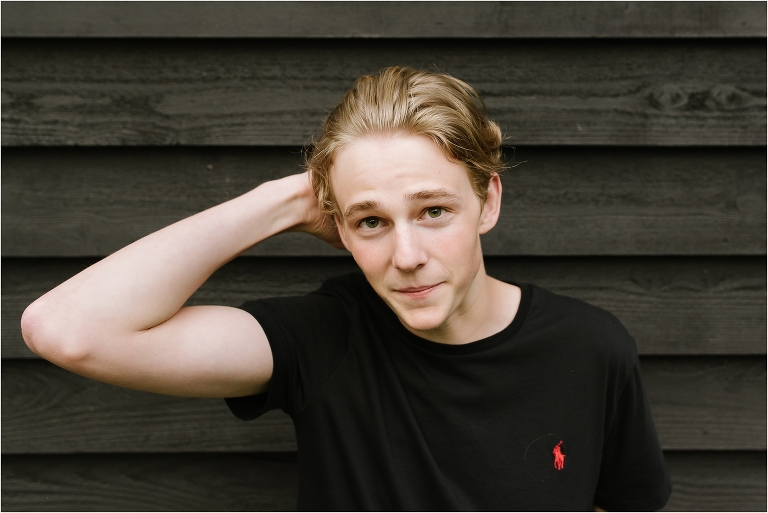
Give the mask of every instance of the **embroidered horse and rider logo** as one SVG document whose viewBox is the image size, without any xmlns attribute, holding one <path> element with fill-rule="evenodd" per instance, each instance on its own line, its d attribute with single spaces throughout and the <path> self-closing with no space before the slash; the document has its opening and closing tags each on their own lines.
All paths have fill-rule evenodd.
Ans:
<svg viewBox="0 0 768 513">
<path fill-rule="evenodd" d="M 572 453 L 573 449 L 568 444 L 563 433 L 550 432 L 536 438 L 527 445 L 523 455 L 524 465 L 531 478 L 539 482 L 545 482 L 551 480 L 559 481 L 567 478 L 569 473 L 568 469 L 574 462 Z M 570 456 L 568 460 L 569 465 L 566 469 L 566 450 Z"/>
<path fill-rule="evenodd" d="M 558 470 L 562 470 L 564 466 L 565 454 L 562 453 L 560 447 L 563 442 L 561 439 L 560 441 L 554 448 L 552 452 L 554 456 L 554 467 Z"/>
</svg>

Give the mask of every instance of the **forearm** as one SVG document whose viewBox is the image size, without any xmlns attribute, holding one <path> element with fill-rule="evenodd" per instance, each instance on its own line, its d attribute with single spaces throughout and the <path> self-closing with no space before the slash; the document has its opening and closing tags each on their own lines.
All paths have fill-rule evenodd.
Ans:
<svg viewBox="0 0 768 513">
<path fill-rule="evenodd" d="M 46 294 L 28 308 L 22 323 L 27 341 L 31 347 L 57 337 L 57 343 L 88 344 L 90 339 L 114 338 L 152 328 L 173 316 L 198 287 L 217 269 L 249 247 L 299 223 L 307 201 L 304 176 L 297 175 L 264 184 L 246 194 L 185 219 L 147 236 L 98 262 Z M 67 351 L 87 350 L 82 347 L 68 347 Z"/>
</svg>

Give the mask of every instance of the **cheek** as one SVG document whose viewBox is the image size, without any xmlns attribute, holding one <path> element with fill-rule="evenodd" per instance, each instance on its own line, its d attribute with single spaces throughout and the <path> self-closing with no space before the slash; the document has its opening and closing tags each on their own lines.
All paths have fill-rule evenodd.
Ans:
<svg viewBox="0 0 768 513">
<path fill-rule="evenodd" d="M 360 268 L 369 279 L 385 272 L 389 261 L 390 260 L 385 245 L 368 241 L 357 241 L 351 245 L 350 250 L 355 261 Z"/>
<path fill-rule="evenodd" d="M 461 269 L 470 270 L 477 266 L 478 257 L 480 253 L 477 229 L 475 225 L 468 223 L 452 226 L 435 237 L 431 245 L 433 256 L 444 262 L 457 272 Z"/>
</svg>

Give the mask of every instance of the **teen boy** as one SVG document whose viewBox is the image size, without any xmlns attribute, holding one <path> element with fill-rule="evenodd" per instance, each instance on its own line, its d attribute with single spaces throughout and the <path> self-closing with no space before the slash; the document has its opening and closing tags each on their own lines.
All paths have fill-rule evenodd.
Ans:
<svg viewBox="0 0 768 513">
<path fill-rule="evenodd" d="M 362 76 L 329 116 L 308 160 L 308 172 L 267 183 L 241 196 L 158 231 L 105 258 L 40 298 L 23 313 L 23 336 L 33 351 L 58 365 L 88 377 L 131 388 L 182 396 L 224 397 L 237 417 L 250 419 L 279 407 L 294 419 L 299 453 L 299 509 L 516 510 L 658 509 L 665 504 L 671 489 L 640 377 L 635 342 L 610 313 L 528 284 L 501 282 L 486 275 L 479 236 L 497 224 L 501 200 L 501 133 L 470 86 L 447 75 L 388 67 L 376 76 Z M 187 299 L 215 270 L 254 244 L 287 230 L 304 231 L 350 251 L 363 273 L 332 279 L 308 296 L 248 302 L 240 309 L 218 306 L 181 307 Z"/>
</svg>

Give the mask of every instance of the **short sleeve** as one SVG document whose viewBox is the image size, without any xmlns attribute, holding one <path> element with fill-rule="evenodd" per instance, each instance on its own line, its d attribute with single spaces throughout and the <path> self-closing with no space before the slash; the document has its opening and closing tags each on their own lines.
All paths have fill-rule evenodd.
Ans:
<svg viewBox="0 0 768 513">
<path fill-rule="evenodd" d="M 272 351 L 273 361 L 273 373 L 265 394 L 225 399 L 234 416 L 245 420 L 253 419 L 272 409 L 281 409 L 291 416 L 300 411 L 306 403 L 318 391 L 340 363 L 347 351 L 347 316 L 339 299 L 321 289 L 306 296 L 264 299 L 244 303 L 240 308 L 250 313 L 260 324 L 266 335 Z"/>
<path fill-rule="evenodd" d="M 639 363 L 636 358 L 630 375 L 620 394 L 609 433 L 604 445 L 600 475 L 594 501 L 595 505 L 609 511 L 654 511 L 662 508 L 666 503 L 671 493 L 672 487 L 642 381 Z"/>
</svg>

